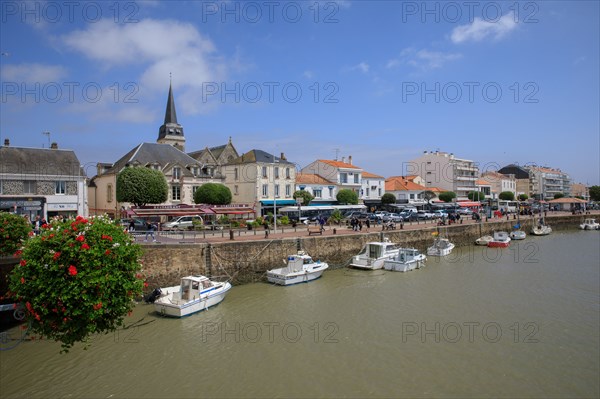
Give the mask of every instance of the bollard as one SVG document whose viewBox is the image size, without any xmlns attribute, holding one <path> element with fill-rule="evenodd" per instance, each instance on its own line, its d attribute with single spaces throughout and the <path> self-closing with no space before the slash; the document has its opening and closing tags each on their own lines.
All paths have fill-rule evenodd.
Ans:
<svg viewBox="0 0 600 399">
<path fill-rule="evenodd" d="M 403 229 L 403 225 L 404 225 L 402 221 L 400 224 L 400 229 L 402 230 Z"/>
<path fill-rule="evenodd" d="M 333 228 L 333 233 L 335 236 L 337 232 L 336 228 Z"/>
<path fill-rule="evenodd" d="M 232 231 L 230 228 L 229 233 L 230 240 L 234 240 L 234 234 L 233 229 Z"/>
</svg>

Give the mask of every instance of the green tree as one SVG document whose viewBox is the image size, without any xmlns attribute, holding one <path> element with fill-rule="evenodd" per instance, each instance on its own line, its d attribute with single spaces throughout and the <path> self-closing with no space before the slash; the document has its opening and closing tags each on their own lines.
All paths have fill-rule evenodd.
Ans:
<svg viewBox="0 0 600 399">
<path fill-rule="evenodd" d="M 138 206 L 142 206 L 148 204 L 159 204 L 167 201 L 168 195 L 168 186 L 164 175 L 159 171 L 153 169 L 142 167 L 127 167 L 118 174 L 116 182 L 116 197 L 118 202 L 129 202 Z"/>
<path fill-rule="evenodd" d="M 335 209 L 329 218 L 329 220 L 335 223 L 339 224 L 343 218 L 343 216 L 340 210 L 339 209 Z"/>
<path fill-rule="evenodd" d="M 348 189 L 342 189 L 337 193 L 336 198 L 339 204 L 355 205 L 358 204 L 358 195 L 354 190 Z"/>
<path fill-rule="evenodd" d="M 381 198 L 381 203 L 385 205 L 388 204 L 395 204 L 396 202 L 396 198 L 393 194 L 389 193 L 385 193 Z"/>
<path fill-rule="evenodd" d="M 499 199 L 501 200 L 510 201 L 514 201 L 515 197 L 514 193 L 510 191 L 502 191 L 498 196 Z"/>
<path fill-rule="evenodd" d="M 222 184 L 216 183 L 205 183 L 196 190 L 194 196 L 194 202 L 197 204 L 226 205 L 231 203 L 232 197 L 231 192 L 229 188 Z"/>
<path fill-rule="evenodd" d="M 554 195 L 554 199 L 556 199 L 563 198 L 564 196 L 564 194 L 562 193 L 557 193 Z"/>
<path fill-rule="evenodd" d="M 303 199 L 302 204 L 302 206 L 307 206 L 314 198 L 315 197 L 308 192 L 308 191 L 303 190 L 299 190 L 295 192 L 294 191 L 293 197 L 294 199 L 301 198 Z"/>
<path fill-rule="evenodd" d="M 589 187 L 589 191 L 590 199 L 593 201 L 600 201 L 600 186 L 596 185 Z"/>
<path fill-rule="evenodd" d="M 485 195 L 483 192 L 479 191 L 472 191 L 468 193 L 467 197 L 472 201 L 481 201 L 485 199 Z"/>
<path fill-rule="evenodd" d="M 526 194 L 520 194 L 518 197 L 519 200 L 521 201 L 525 201 L 530 197 Z"/>
<path fill-rule="evenodd" d="M 53 221 L 42 228 L 40 234 L 28 240 L 22 253 L 20 264 L 14 268 L 10 277 L 10 290 L 16 302 L 23 304 L 29 328 L 34 333 L 61 342 L 62 351 L 66 351 L 79 341 L 89 345 L 89 338 L 95 334 L 113 331 L 123 324 L 124 318 L 135 306 L 134 299 L 141 296 L 144 283 L 140 260 L 142 249 L 122 227 L 104 216 L 87 219 L 80 216 L 64 221 Z"/>
<path fill-rule="evenodd" d="M 425 190 L 427 191 L 423 191 L 421 195 L 424 200 L 427 201 L 428 206 L 430 206 L 430 201 L 435 198 L 436 198 L 436 194 L 433 191 L 429 190 Z"/>
<path fill-rule="evenodd" d="M 455 193 L 451 191 L 447 191 L 439 194 L 438 197 L 441 201 L 443 201 L 447 203 L 452 201 L 452 199 L 456 198 L 456 193 Z"/>
</svg>

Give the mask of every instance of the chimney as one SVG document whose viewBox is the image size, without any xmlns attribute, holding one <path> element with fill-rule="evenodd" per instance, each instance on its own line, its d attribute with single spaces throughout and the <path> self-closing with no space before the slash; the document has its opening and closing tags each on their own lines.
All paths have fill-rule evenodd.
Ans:
<svg viewBox="0 0 600 399">
<path fill-rule="evenodd" d="M 282 152 L 281 151 L 280 160 L 285 161 L 287 160 L 284 153 Z"/>
<path fill-rule="evenodd" d="M 4 145 L 5 147 L 9 147 L 10 146 L 10 142 L 8 138 L 7 137 L 4 141 Z"/>
<path fill-rule="evenodd" d="M 348 162 L 351 166 L 352 164 L 352 157 L 350 154 L 348 157 Z"/>
<path fill-rule="evenodd" d="M 345 163 L 345 157 L 342 157 L 341 160 L 342 163 Z"/>
<path fill-rule="evenodd" d="M 55 142 L 52 143 L 50 148 L 53 149 L 58 149 L 58 144 Z"/>
</svg>

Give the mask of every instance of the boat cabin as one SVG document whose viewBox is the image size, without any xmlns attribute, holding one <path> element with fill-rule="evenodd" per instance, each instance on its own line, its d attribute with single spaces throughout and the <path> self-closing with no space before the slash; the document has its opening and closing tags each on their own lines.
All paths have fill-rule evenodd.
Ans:
<svg viewBox="0 0 600 399">
<path fill-rule="evenodd" d="M 289 272 L 296 272 L 308 269 L 311 265 L 315 263 L 313 259 L 308 255 L 304 253 L 300 252 L 300 253 L 293 255 L 289 255 L 287 259 L 287 265 L 282 271 L 282 273 Z"/>
<path fill-rule="evenodd" d="M 420 255 L 419 251 L 415 249 L 401 249 L 398 254 L 397 258 L 399 262 L 409 262 L 414 260 L 416 256 Z"/>
<path fill-rule="evenodd" d="M 214 284 L 207 277 L 203 276 L 186 276 L 181 279 L 180 290 L 181 300 L 187 301 L 199 298 L 202 293 L 209 291 L 213 288 Z"/>
<path fill-rule="evenodd" d="M 388 255 L 391 251 L 392 252 L 398 249 L 395 244 L 387 242 L 372 242 L 367 244 L 358 256 L 365 256 L 371 259 L 378 259 Z"/>
</svg>

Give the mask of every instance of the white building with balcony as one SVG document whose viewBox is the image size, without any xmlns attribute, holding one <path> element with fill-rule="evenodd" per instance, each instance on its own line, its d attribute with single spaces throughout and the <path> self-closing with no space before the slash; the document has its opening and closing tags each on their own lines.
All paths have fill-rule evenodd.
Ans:
<svg viewBox="0 0 600 399">
<path fill-rule="evenodd" d="M 492 171 L 482 173 L 481 178 L 484 182 L 488 183 L 491 188 L 489 196 L 493 199 L 497 199 L 501 192 L 512 192 L 516 198 L 518 194 L 523 194 L 521 193 L 517 193 L 517 181 L 515 175 L 511 174 L 507 175 Z"/>
<path fill-rule="evenodd" d="M 310 203 L 314 205 L 329 205 L 335 203 L 338 190 L 336 184 L 316 174 L 310 174 L 298 173 L 296 176 L 296 191 L 303 190 L 311 194 L 314 198 Z"/>
<path fill-rule="evenodd" d="M 455 157 L 454 154 L 439 151 L 431 152 L 425 151 L 421 156 L 410 161 L 406 166 L 406 173 L 409 175 L 417 175 L 422 178 L 426 188 L 436 187 L 446 191 L 452 191 L 456 193 L 458 200 L 466 200 L 469 192 L 477 190 L 476 182 L 479 177 L 479 169 L 474 161 Z"/>
<path fill-rule="evenodd" d="M 352 157 L 348 156 L 348 162 L 345 162 L 345 158 L 342 158 L 342 161 L 332 160 L 316 160 L 300 170 L 302 174 L 309 174 L 318 175 L 327 180 L 334 183 L 338 186 L 338 190 L 345 189 L 349 189 L 355 191 L 361 198 L 361 190 L 363 182 L 363 169 L 359 167 L 352 165 Z"/>
<path fill-rule="evenodd" d="M 562 194 L 566 197 L 571 197 L 571 186 L 572 182 L 569 175 L 557 169 L 546 167 L 528 167 L 529 173 L 534 175 L 536 184 L 534 191 L 534 196 L 544 200 L 552 200 L 556 194 Z"/>
</svg>

